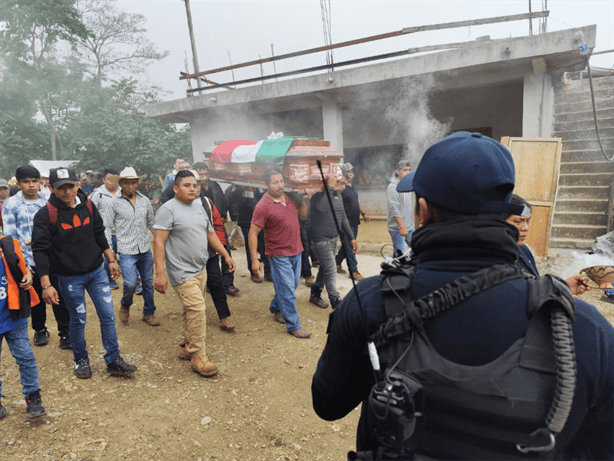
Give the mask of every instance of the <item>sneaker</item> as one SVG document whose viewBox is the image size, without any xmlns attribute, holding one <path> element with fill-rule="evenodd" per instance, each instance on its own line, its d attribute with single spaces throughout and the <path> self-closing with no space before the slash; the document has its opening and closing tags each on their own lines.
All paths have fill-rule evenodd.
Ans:
<svg viewBox="0 0 614 461">
<path fill-rule="evenodd" d="M 359 281 L 363 279 L 364 278 L 357 270 L 356 272 L 353 272 L 347 277 L 356 281 Z"/>
<path fill-rule="evenodd" d="M 232 285 L 227 288 L 226 293 L 229 295 L 236 296 L 240 291 L 240 289 L 239 289 L 233 285 Z"/>
<path fill-rule="evenodd" d="M 156 319 L 154 314 L 149 315 L 145 315 L 144 313 L 142 320 L 145 323 L 151 326 L 158 326 L 160 325 L 160 321 L 157 319 Z"/>
<path fill-rule="evenodd" d="M 348 272 L 344 269 L 343 269 L 342 265 L 337 265 L 337 273 L 341 274 L 345 274 Z"/>
<path fill-rule="evenodd" d="M 135 294 L 138 295 L 142 295 L 143 291 L 141 280 L 139 280 L 138 279 L 137 284 L 135 291 Z"/>
<path fill-rule="evenodd" d="M 117 282 L 115 281 L 111 281 L 110 284 L 110 289 L 113 290 L 118 290 L 119 288 L 119 286 Z"/>
<path fill-rule="evenodd" d="M 44 346 L 48 344 L 48 339 L 50 335 L 46 328 L 45 330 L 40 330 L 35 332 L 34 339 L 33 338 L 34 345 L 39 346 Z"/>
<path fill-rule="evenodd" d="M 290 334 L 295 337 L 301 339 L 306 339 L 310 338 L 311 334 L 312 333 L 308 332 L 302 328 L 298 328 L 300 329 L 289 331 L 291 330 L 288 330 L 289 334 Z"/>
<path fill-rule="evenodd" d="M 286 323 L 281 312 L 272 312 L 273 318 L 273 320 L 277 322 L 278 323 L 283 324 L 285 325 Z"/>
<path fill-rule="evenodd" d="M 207 356 L 195 356 L 191 358 L 191 363 L 192 369 L 201 375 L 207 377 L 213 376 L 218 374 L 218 370 L 217 366 L 210 361 Z"/>
<path fill-rule="evenodd" d="M 316 297 L 312 295 L 311 294 L 309 301 L 311 303 L 321 308 L 327 308 L 328 306 L 328 304 L 320 297 Z"/>
<path fill-rule="evenodd" d="M 71 342 L 69 336 L 61 336 L 60 338 L 59 345 L 59 349 L 66 350 L 71 350 L 72 348 Z"/>
<path fill-rule="evenodd" d="M 38 391 L 28 394 L 25 398 L 27 405 L 27 416 L 30 418 L 37 418 L 42 416 L 46 414 L 46 409 L 42 406 L 42 402 L 40 394 L 40 389 Z"/>
<path fill-rule="evenodd" d="M 129 321 L 129 308 L 123 307 L 125 306 L 120 306 L 119 314 L 119 318 L 120 320 L 123 324 L 127 324 Z"/>
<path fill-rule="evenodd" d="M 75 362 L 74 373 L 77 378 L 84 379 L 89 379 L 92 375 L 91 368 L 89 362 L 89 357 L 84 357 Z"/>
<path fill-rule="evenodd" d="M 232 324 L 229 317 L 224 318 L 220 319 L 220 329 L 227 331 L 231 331 L 235 330 L 236 326 Z"/>
<path fill-rule="evenodd" d="M 264 280 L 266 281 L 273 282 L 272 274 L 265 274 L 264 276 Z"/>
<path fill-rule="evenodd" d="M 315 277 L 313 276 L 307 276 L 309 277 L 305 277 L 305 284 L 307 287 L 311 287 L 315 282 Z"/>
<path fill-rule="evenodd" d="M 604 293 L 600 299 L 602 301 L 614 304 L 614 295 L 608 295 Z"/>
<path fill-rule="evenodd" d="M 113 363 L 107 365 L 107 371 L 113 376 L 128 375 L 134 373 L 137 369 L 136 365 L 131 365 L 126 363 L 120 355 Z"/>
<path fill-rule="evenodd" d="M 260 275 L 256 275 L 252 274 L 251 277 L 252 282 L 257 283 L 262 283 L 264 279 Z"/>
<path fill-rule="evenodd" d="M 8 413 L 7 409 L 5 407 L 4 408 L 0 402 L 0 420 L 4 418 Z"/>
</svg>

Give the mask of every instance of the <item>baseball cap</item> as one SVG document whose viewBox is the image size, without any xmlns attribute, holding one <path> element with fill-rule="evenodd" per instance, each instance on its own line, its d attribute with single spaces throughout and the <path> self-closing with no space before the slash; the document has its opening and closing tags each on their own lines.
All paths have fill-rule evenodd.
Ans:
<svg viewBox="0 0 614 461">
<path fill-rule="evenodd" d="M 468 215 L 506 213 L 520 215 L 523 207 L 510 202 L 515 180 L 515 172 L 512 156 L 508 149 L 498 142 L 479 133 L 459 132 L 452 134 L 430 147 L 425 153 L 416 171 L 405 176 L 396 187 L 398 192 L 415 192 L 418 196 L 423 197 L 431 204 L 442 209 Z"/>
<path fill-rule="evenodd" d="M 74 170 L 67 168 L 56 168 L 50 170 L 49 175 L 49 182 L 54 189 L 60 187 L 65 184 L 77 184 L 77 178 Z"/>
<path fill-rule="evenodd" d="M 10 186 L 7 180 L 3 179 L 0 179 L 0 188 L 9 188 Z"/>
<path fill-rule="evenodd" d="M 410 161 L 406 160 L 402 160 L 398 162 L 396 166 L 396 170 L 399 170 L 406 167 L 411 167 L 411 165 Z"/>
</svg>

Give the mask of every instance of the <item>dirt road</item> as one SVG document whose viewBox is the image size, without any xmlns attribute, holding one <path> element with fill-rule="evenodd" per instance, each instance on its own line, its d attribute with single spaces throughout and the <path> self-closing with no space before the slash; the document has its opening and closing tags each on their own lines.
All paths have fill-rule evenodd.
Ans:
<svg viewBox="0 0 614 461">
<path fill-rule="evenodd" d="M 157 315 L 163 324 L 155 329 L 141 322 L 142 299 L 137 296 L 129 325 L 117 325 L 122 357 L 140 367 L 133 378 L 113 378 L 106 375 L 97 317 L 90 302 L 86 335 L 93 372 L 91 380 L 79 380 L 73 376 L 72 352 L 59 350 L 57 333 L 50 308 L 47 321 L 52 335 L 49 346 L 34 347 L 39 369 L 43 401 L 48 414 L 36 422 L 27 422 L 17 367 L 5 344 L 2 356 L 3 403 L 11 412 L 0 424 L 0 460 L 323 460 L 344 460 L 347 451 L 354 448 L 359 408 L 342 420 L 333 423 L 320 420 L 312 411 L 310 387 L 312 375 L 326 339 L 325 333 L 329 312 L 308 303 L 309 290 L 302 282 L 297 292 L 299 313 L 304 327 L 313 333 L 312 339 L 298 340 L 286 333 L 285 327 L 272 321 L 267 307 L 274 291 L 271 283 L 254 284 L 248 277 L 243 249 L 239 248 L 234 254 L 238 267 L 235 285 L 242 290 L 239 296 L 230 299 L 232 318 L 238 329 L 233 334 L 219 330 L 215 311 L 208 296 L 208 354 L 221 370 L 215 379 L 205 379 L 191 371 L 189 364 L 176 358 L 181 324 L 181 305 L 173 291 L 164 296 L 156 294 Z M 380 255 L 364 253 L 359 256 L 360 269 L 364 276 L 379 274 Z M 614 322 L 614 306 L 598 301 L 601 292 L 595 291 L 584 296 Z M 338 285 L 343 295 L 352 287 L 346 276 L 340 275 Z M 113 291 L 115 306 L 119 305 L 120 291 Z"/>
</svg>

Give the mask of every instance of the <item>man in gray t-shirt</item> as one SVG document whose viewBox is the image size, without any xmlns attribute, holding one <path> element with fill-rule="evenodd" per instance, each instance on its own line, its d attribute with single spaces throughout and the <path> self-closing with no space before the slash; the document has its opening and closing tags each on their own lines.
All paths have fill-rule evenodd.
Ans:
<svg viewBox="0 0 614 461">
<path fill-rule="evenodd" d="M 218 373 L 217 367 L 207 358 L 205 346 L 206 328 L 204 289 L 206 284 L 206 265 L 208 258 L 208 245 L 224 258 L 231 272 L 235 270 L 236 265 L 217 236 L 199 200 L 199 186 L 192 171 L 179 171 L 174 184 L 175 197 L 163 205 L 156 214 L 154 226 L 154 259 L 156 274 L 153 288 L 165 295 L 169 282 L 183 302 L 184 317 L 183 332 L 183 339 L 180 345 L 179 358 L 191 361 L 192 368 L 203 376 L 212 376 Z M 168 273 L 168 281 L 165 271 L 165 262 Z"/>
</svg>

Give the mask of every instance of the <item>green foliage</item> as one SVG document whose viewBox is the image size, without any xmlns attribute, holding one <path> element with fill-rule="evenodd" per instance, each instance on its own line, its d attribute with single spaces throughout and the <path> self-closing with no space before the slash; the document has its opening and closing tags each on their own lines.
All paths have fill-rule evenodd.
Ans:
<svg viewBox="0 0 614 461">
<path fill-rule="evenodd" d="M 165 124 L 153 119 L 141 119 L 137 113 L 135 86 L 137 82 L 130 80 L 122 80 L 114 83 L 111 89 L 99 89 L 95 98 L 97 102 L 95 109 L 89 108 L 84 109 L 78 118 L 74 119 L 70 129 L 74 150 L 71 157 L 80 160 L 78 167 L 81 170 L 91 169 L 100 171 L 111 166 L 120 170 L 127 166 L 133 166 L 139 174 L 146 174 L 151 178 L 164 175 L 176 156 L 191 151 L 190 128 L 178 129 L 173 125 Z"/>
<path fill-rule="evenodd" d="M 146 94 L 137 90 L 137 79 L 127 78 L 116 81 L 109 80 L 109 72 L 119 70 L 136 75 L 152 60 L 164 58 L 165 53 L 159 53 L 144 38 L 144 17 L 118 11 L 115 4 L 107 0 L 81 0 L 77 9 L 75 0 L 0 0 L 0 63 L 3 69 L 0 74 L 2 118 L 0 126 L 0 176 L 11 177 L 15 168 L 32 160 L 70 159 L 79 160 L 78 170 L 133 167 L 141 174 L 148 174 L 152 180 L 164 175 L 176 156 L 182 156 L 191 151 L 189 128 L 179 129 L 171 125 L 137 117 L 137 107 L 156 98 L 159 90 L 153 85 Z M 101 86 L 102 81 L 112 81 L 110 88 Z M 98 58 L 102 59 L 98 67 L 92 65 Z M 126 52 L 131 46 L 138 50 Z"/>
</svg>

